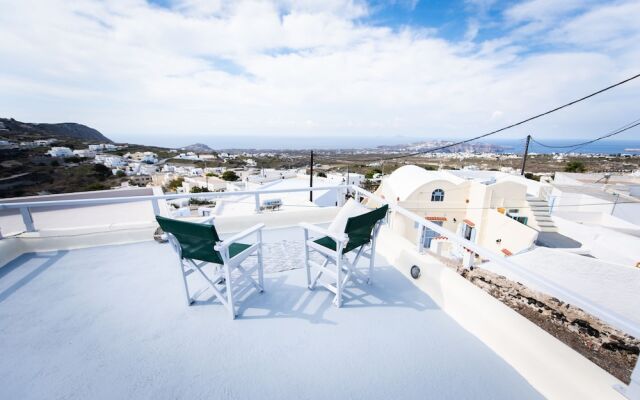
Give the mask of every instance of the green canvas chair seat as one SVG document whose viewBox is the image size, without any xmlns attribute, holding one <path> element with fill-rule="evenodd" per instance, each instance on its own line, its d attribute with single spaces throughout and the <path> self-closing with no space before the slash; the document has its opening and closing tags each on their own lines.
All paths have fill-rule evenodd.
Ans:
<svg viewBox="0 0 640 400">
<path fill-rule="evenodd" d="M 261 230 L 264 225 L 259 224 L 228 239 L 221 240 L 213 224 L 189 222 L 157 216 L 157 221 L 162 229 L 168 236 L 171 243 L 179 258 L 188 305 L 192 304 L 194 300 L 190 296 L 187 281 L 187 275 L 194 271 L 198 271 L 210 285 L 215 295 L 230 311 L 232 318 L 236 316 L 234 305 L 232 271 L 237 269 L 245 279 L 262 293 L 263 289 L 263 271 Z M 244 260 L 255 253 L 259 257 L 255 268 L 247 270 L 241 265 Z M 209 276 L 201 269 L 207 262 L 219 265 L 213 276 Z M 237 241 L 253 233 L 257 235 L 257 242 L 253 244 L 246 244 Z M 258 276 L 258 283 L 251 277 L 255 271 Z M 224 284 L 227 288 L 221 288 L 220 284 Z M 226 295 L 221 291 L 226 290 Z"/>
<path fill-rule="evenodd" d="M 337 244 L 335 240 L 327 236 L 321 238 L 313 241 L 316 243 L 333 251 L 337 251 Z M 361 243 L 356 243 L 349 241 L 342 251 L 343 253 L 347 253 L 360 246 L 367 243 L 368 241 Z"/>
<path fill-rule="evenodd" d="M 371 235 L 376 223 L 385 217 L 388 210 L 388 205 L 384 206 L 365 214 L 349 218 L 345 228 L 345 232 L 349 239 L 346 245 L 343 249 L 343 253 L 347 253 L 368 243 L 371 241 Z M 314 242 L 331 250 L 336 251 L 337 245 L 336 241 L 328 236 L 326 236 L 313 241 Z"/>
<path fill-rule="evenodd" d="M 375 244 L 378 231 L 388 212 L 388 204 L 374 210 L 348 218 L 342 235 L 337 234 L 310 224 L 301 224 L 304 230 L 305 238 L 305 264 L 307 271 L 307 281 L 309 289 L 314 289 L 321 276 L 326 273 L 335 277 L 335 283 L 320 283 L 335 294 L 334 304 L 340 308 L 342 301 L 342 295 L 343 287 L 354 277 L 371 284 L 373 275 L 373 269 L 375 261 Z M 357 270 L 357 264 L 361 256 L 369 259 L 369 269 L 366 275 Z M 326 259 L 321 265 L 309 260 L 309 251 L 316 251 Z M 325 234 L 319 238 L 309 239 L 309 232 Z M 311 280 L 311 266 L 319 270 L 315 278 Z M 352 260 L 348 259 L 347 254 L 357 251 Z M 328 268 L 329 263 L 336 266 L 335 270 Z"/>
</svg>

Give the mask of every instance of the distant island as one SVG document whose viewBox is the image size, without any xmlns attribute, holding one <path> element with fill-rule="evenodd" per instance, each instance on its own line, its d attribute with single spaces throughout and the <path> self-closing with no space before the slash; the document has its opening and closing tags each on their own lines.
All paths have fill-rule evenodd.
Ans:
<svg viewBox="0 0 640 400">
<path fill-rule="evenodd" d="M 215 151 L 205 144 L 200 143 L 197 143 L 190 145 L 179 148 L 184 151 L 189 151 L 197 153 L 214 153 Z"/>
</svg>

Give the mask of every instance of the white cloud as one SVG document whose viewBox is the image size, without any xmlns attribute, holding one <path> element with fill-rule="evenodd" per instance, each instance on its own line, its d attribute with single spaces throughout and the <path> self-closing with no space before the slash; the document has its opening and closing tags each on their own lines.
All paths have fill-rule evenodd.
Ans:
<svg viewBox="0 0 640 400">
<path fill-rule="evenodd" d="M 227 135 L 231 134 L 336 135 L 400 134 L 410 136 L 469 136 L 549 108 L 634 73 L 629 65 L 640 65 L 638 29 L 631 16 L 638 15 L 637 3 L 631 1 L 585 8 L 548 9 L 549 2 L 529 1 L 506 11 L 505 15 L 515 30 L 499 39 L 472 44 L 451 42 L 435 36 L 430 29 L 371 27 L 360 20 L 371 12 L 366 3 L 358 1 L 244 1 L 228 2 L 177 0 L 167 7 L 152 6 L 141 0 L 101 1 L 94 0 L 25 2 L 0 1 L 0 105 L 3 115 L 29 121 L 75 121 L 89 124 L 118 139 L 127 140 L 127 134 L 156 135 Z M 595 135 L 635 118 L 639 84 L 631 85 L 515 132 L 515 136 L 534 130 L 541 136 Z M 527 52 L 526 43 L 536 30 L 536 40 L 553 48 L 540 52 Z M 468 40 L 476 37 L 478 27 L 470 24 Z"/>
</svg>

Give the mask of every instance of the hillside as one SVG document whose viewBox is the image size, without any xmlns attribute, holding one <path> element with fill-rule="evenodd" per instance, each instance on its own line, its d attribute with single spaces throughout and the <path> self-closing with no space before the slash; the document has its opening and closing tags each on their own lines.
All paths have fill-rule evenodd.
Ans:
<svg viewBox="0 0 640 400">
<path fill-rule="evenodd" d="M 181 149 L 186 151 L 190 151 L 198 153 L 212 153 L 215 151 L 205 144 L 200 143 L 196 143 L 194 144 L 182 147 Z"/>
<path fill-rule="evenodd" d="M 3 125 L 5 130 L 0 130 L 0 135 L 10 140 L 27 140 L 53 138 L 64 139 L 74 139 L 82 141 L 98 143 L 112 143 L 112 141 L 97 130 L 81 124 L 73 123 L 28 123 L 19 121 L 12 119 L 0 118 L 0 129 Z"/>
</svg>

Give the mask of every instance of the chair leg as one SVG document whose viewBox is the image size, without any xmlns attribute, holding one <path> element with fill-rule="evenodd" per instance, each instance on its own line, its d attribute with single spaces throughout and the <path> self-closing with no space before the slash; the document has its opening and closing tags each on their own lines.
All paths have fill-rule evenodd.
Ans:
<svg viewBox="0 0 640 400">
<path fill-rule="evenodd" d="M 182 259 L 179 260 L 180 266 L 180 270 L 182 277 L 185 294 L 186 298 L 187 306 L 190 306 L 195 301 L 190 297 L 189 293 L 187 280 L 186 275 L 185 267 Z"/>
<path fill-rule="evenodd" d="M 262 292 L 264 291 L 264 273 L 263 254 L 262 233 L 260 229 L 257 234 L 259 243 L 257 256 L 258 258 L 258 283 L 260 287 L 259 291 Z"/>
<path fill-rule="evenodd" d="M 336 307 L 340 308 L 342 304 L 342 281 L 341 277 L 342 271 L 342 246 L 338 246 L 339 253 L 338 251 L 336 258 L 336 295 L 334 300 Z"/>
<path fill-rule="evenodd" d="M 373 240 L 372 240 L 370 245 L 369 270 L 367 283 L 371 285 L 373 281 L 374 267 L 375 262 L 376 246 L 376 237 L 374 236 Z"/>
<path fill-rule="evenodd" d="M 311 274 L 309 262 L 309 249 L 307 243 L 309 235 L 308 236 L 308 232 L 305 228 L 304 231 L 304 253 L 305 263 L 307 282 L 307 287 L 312 290 Z"/>
<path fill-rule="evenodd" d="M 325 260 L 321 266 L 321 267 L 316 276 L 310 284 L 309 286 L 308 284 L 308 289 L 313 290 L 315 287 L 318 281 L 323 274 L 323 268 L 327 266 L 329 262 L 329 259 L 325 257 Z M 309 270 L 309 275 L 310 273 L 310 268 Z"/>
<path fill-rule="evenodd" d="M 233 295 L 231 277 L 231 273 L 229 265 L 224 265 L 226 281 L 227 307 L 230 313 L 231 319 L 235 319 L 236 315 L 235 312 L 235 308 L 233 299 Z"/>
</svg>

